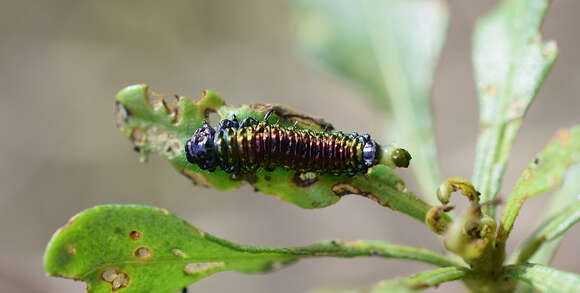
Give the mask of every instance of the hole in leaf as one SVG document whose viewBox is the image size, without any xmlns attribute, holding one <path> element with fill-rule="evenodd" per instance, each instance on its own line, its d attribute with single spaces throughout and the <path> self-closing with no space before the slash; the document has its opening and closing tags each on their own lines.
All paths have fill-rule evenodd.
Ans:
<svg viewBox="0 0 580 293">
<path fill-rule="evenodd" d="M 129 110 L 120 102 L 116 100 L 114 108 L 114 113 L 115 121 L 117 128 L 122 129 L 123 129 L 125 125 L 128 121 L 128 118 L 131 114 Z"/>
<path fill-rule="evenodd" d="M 68 244 L 66 247 L 66 251 L 68 255 L 72 256 L 76 255 L 77 251 L 76 246 L 75 244 Z"/>
<path fill-rule="evenodd" d="M 304 173 L 295 173 L 293 180 L 296 186 L 301 187 L 307 187 L 317 182 L 318 180 L 318 175 L 314 172 L 308 172 Z"/>
<path fill-rule="evenodd" d="M 129 236 L 132 240 L 136 241 L 141 239 L 142 236 L 140 232 L 136 230 L 132 230 L 129 234 Z"/>
<path fill-rule="evenodd" d="M 184 268 L 184 272 L 191 275 L 192 274 L 197 274 L 218 267 L 225 266 L 224 262 L 208 262 L 206 263 L 191 263 L 187 264 Z"/>
<path fill-rule="evenodd" d="M 187 256 L 186 255 L 182 250 L 178 249 L 172 249 L 172 253 L 175 255 L 183 258 Z"/>
<path fill-rule="evenodd" d="M 114 268 L 109 268 L 104 271 L 103 271 L 101 275 L 101 279 L 111 284 L 113 292 L 119 289 L 124 288 L 128 286 L 130 280 L 129 276 L 125 273 L 123 272 L 119 272 Z"/>
<path fill-rule="evenodd" d="M 147 247 L 140 247 L 136 249 L 134 253 L 135 256 L 142 259 L 149 258 L 151 255 L 151 250 Z"/>
<path fill-rule="evenodd" d="M 211 109 L 207 109 L 205 112 L 205 117 L 207 122 L 213 127 L 217 126 L 217 125 L 221 120 L 221 118 L 218 113 L 214 111 L 216 110 Z"/>
</svg>

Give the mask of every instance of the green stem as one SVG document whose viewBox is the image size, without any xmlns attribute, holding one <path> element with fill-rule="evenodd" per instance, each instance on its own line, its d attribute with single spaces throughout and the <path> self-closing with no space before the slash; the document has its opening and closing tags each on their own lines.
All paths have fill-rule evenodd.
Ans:
<svg viewBox="0 0 580 293">
<path fill-rule="evenodd" d="M 206 234 L 204 238 L 236 250 L 254 254 L 261 254 L 265 257 L 269 257 L 273 254 L 279 254 L 298 257 L 296 258 L 317 257 L 340 257 L 349 258 L 363 256 L 373 256 L 385 258 L 404 259 L 417 261 L 442 267 L 462 267 L 463 265 L 447 257 L 427 249 L 418 248 L 391 244 L 383 241 L 375 241 L 361 240 L 350 242 L 345 242 L 338 240 L 319 242 L 309 246 L 288 248 L 264 247 L 260 247 L 240 245 Z"/>
</svg>

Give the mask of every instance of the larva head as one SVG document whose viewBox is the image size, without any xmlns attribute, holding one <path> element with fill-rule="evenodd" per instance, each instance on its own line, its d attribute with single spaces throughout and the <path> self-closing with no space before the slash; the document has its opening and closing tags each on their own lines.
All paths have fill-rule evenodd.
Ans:
<svg viewBox="0 0 580 293">
<path fill-rule="evenodd" d="M 408 151 L 399 147 L 392 152 L 391 159 L 395 164 L 396 165 L 394 166 L 407 168 L 409 165 L 410 161 L 412 158 Z"/>
<path fill-rule="evenodd" d="M 185 147 L 186 158 L 190 163 L 198 165 L 201 169 L 205 170 L 214 171 L 218 165 L 218 157 L 214 145 L 214 139 L 215 131 L 205 120 L 202 127 L 198 128 L 190 139 L 186 142 Z"/>
</svg>

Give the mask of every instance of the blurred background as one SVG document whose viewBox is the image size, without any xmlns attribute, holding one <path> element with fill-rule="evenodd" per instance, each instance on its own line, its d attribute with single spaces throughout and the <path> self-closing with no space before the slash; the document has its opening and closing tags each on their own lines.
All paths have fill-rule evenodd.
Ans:
<svg viewBox="0 0 580 293">
<path fill-rule="evenodd" d="M 45 277 L 42 264 L 43 251 L 53 232 L 77 212 L 96 205 L 108 203 L 135 203 L 163 207 L 210 233 L 239 243 L 274 246 L 299 246 L 323 239 L 379 239 L 443 251 L 440 242 L 423 224 L 360 197 L 345 197 L 336 205 L 321 210 L 305 210 L 255 192 L 248 186 L 233 192 L 219 192 L 194 186 L 163 159 L 153 155 L 148 164 L 141 164 L 129 141 L 115 127 L 112 116 L 113 99 L 118 90 L 133 83 L 147 83 L 157 92 L 183 94 L 197 99 L 203 89 L 213 89 L 233 105 L 252 103 L 279 103 L 328 119 L 337 129 L 363 131 L 381 135 L 383 118 L 350 84 L 325 72 L 315 70 L 297 53 L 291 11 L 283 2 L 264 0 L 228 1 L 86 1 L 70 0 L 48 1 L 14 1 L 0 0 L 0 292 L 84 292 L 84 283 Z M 435 82 L 433 106 L 443 176 L 459 175 L 471 177 L 478 124 L 477 103 L 471 63 L 471 39 L 474 21 L 494 5 L 495 1 L 455 1 L 450 1 L 451 19 L 448 36 Z M 580 63 L 577 13 L 580 9 L 579 1 L 554 1 L 543 28 L 543 38 L 557 40 L 560 56 L 529 112 L 514 146 L 501 194 L 505 197 L 531 157 L 545 145 L 557 129 L 579 123 Z M 316 287 L 364 287 L 383 279 L 410 275 L 429 266 L 407 261 L 362 258 L 348 259 L 308 259 L 278 272 L 262 275 L 219 273 L 190 286 L 190 292 L 303 292 Z M 509 243 L 510 249 L 520 243 L 533 228 L 549 197 L 542 196 L 526 202 Z M 580 245 L 580 225 L 570 231 L 554 261 L 557 268 L 580 273 L 577 250 Z M 463 292 L 459 283 L 442 285 L 442 291 Z M 407 179 L 410 190 L 418 189 L 409 171 L 398 172 Z"/>
</svg>

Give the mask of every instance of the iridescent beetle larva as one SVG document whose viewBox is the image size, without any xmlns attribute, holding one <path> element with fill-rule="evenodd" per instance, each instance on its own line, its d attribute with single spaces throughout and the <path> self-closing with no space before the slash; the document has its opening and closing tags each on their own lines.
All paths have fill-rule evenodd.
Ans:
<svg viewBox="0 0 580 293">
<path fill-rule="evenodd" d="M 190 163 L 198 165 L 201 169 L 213 172 L 218 166 L 227 173 L 252 172 L 259 168 L 271 169 L 279 166 L 303 172 L 331 173 L 353 175 L 359 173 L 366 174 L 369 168 L 379 163 L 382 155 L 381 146 L 367 134 L 361 135 L 355 133 L 345 134 L 341 132 L 320 132 L 268 124 L 268 120 L 273 111 L 267 113 L 262 122 L 250 117 L 239 122 L 235 116 L 230 119 L 223 119 L 214 130 L 205 120 L 202 127 L 198 128 L 190 139 L 186 143 L 185 148 L 186 158 Z M 398 149 L 392 156 L 392 160 L 397 167 L 407 167 L 411 158 L 408 152 L 403 149 Z"/>
</svg>

